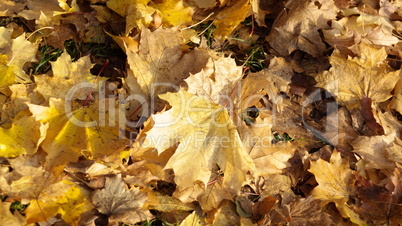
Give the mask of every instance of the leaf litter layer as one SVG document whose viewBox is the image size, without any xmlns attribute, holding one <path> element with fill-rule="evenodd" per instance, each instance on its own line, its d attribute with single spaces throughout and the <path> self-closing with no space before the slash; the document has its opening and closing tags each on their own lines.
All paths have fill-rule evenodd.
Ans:
<svg viewBox="0 0 402 226">
<path fill-rule="evenodd" d="M 402 224 L 401 168 L 402 164 L 401 112 L 402 4 L 398 1 L 298 0 L 278 1 L 250 0 L 163 0 L 98 0 L 6 1 L 0 3 L 0 221 L 8 225 L 58 224 L 79 225 L 287 225 L 395 225 Z"/>
</svg>

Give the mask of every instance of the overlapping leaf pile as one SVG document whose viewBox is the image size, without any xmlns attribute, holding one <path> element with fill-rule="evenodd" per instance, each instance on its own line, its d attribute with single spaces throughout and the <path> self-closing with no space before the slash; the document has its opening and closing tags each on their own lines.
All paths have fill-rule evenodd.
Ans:
<svg viewBox="0 0 402 226">
<path fill-rule="evenodd" d="M 5 225 L 24 225 L 36 223 L 82 225 L 173 223 L 179 225 L 244 225 L 263 224 L 267 225 L 402 224 L 402 143 L 401 139 L 402 89 L 401 69 L 402 49 L 402 4 L 398 1 L 298 0 L 280 1 L 248 0 L 107 0 L 52 0 L 33 0 L 21 1 L 5 0 L 0 3 L 0 15 L 6 25 L 0 27 L 0 195 L 0 222 Z M 50 63 L 51 71 L 34 73 L 32 67 L 43 64 L 39 49 L 46 46 L 63 49 L 70 40 L 79 43 L 114 43 L 126 54 L 119 67 L 114 54 L 98 57 L 82 52 L 78 55 L 66 48 Z M 262 51 L 262 57 L 252 63 L 257 51 Z"/>
</svg>

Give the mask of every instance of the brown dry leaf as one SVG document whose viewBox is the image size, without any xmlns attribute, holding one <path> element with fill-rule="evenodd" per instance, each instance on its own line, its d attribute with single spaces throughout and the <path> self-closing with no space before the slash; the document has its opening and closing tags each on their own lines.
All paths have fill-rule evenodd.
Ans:
<svg viewBox="0 0 402 226">
<path fill-rule="evenodd" d="M 340 54 L 338 50 L 334 51 L 330 58 L 330 62 L 332 66 L 329 71 L 325 71 L 317 76 L 315 77 L 318 83 L 317 86 L 321 87 L 326 89 L 334 95 L 338 102 L 345 106 L 350 110 L 361 106 L 361 102 L 364 96 L 365 97 L 371 98 L 374 103 L 378 103 L 383 102 L 392 97 L 391 92 L 394 88 L 396 83 L 399 79 L 400 70 L 394 71 L 385 60 L 387 56 L 386 52 L 384 48 L 378 49 L 368 45 L 362 44 L 360 47 L 361 57 L 350 57 L 346 58 Z"/>
<path fill-rule="evenodd" d="M 141 209 L 147 199 L 147 193 L 143 192 L 138 188 L 128 189 L 127 186 L 122 179 L 121 174 L 117 174 L 106 178 L 105 186 L 103 189 L 94 191 L 92 197 L 92 201 L 94 205 L 99 211 L 100 213 L 105 214 L 109 217 L 109 223 L 126 222 L 124 223 L 134 224 L 145 220 L 149 220 L 153 217 L 148 210 Z"/>
<path fill-rule="evenodd" d="M 399 42 L 398 38 L 393 35 L 394 26 L 390 22 L 389 18 L 381 16 L 367 14 L 360 11 L 356 8 L 344 10 L 344 15 L 346 16 L 338 21 L 332 21 L 332 29 L 324 30 L 323 31 L 325 39 L 328 43 L 339 50 L 344 54 L 355 55 L 360 56 L 358 45 L 363 42 L 371 45 L 388 46 L 392 46 Z M 356 14 L 360 16 L 352 16 Z"/>
<path fill-rule="evenodd" d="M 300 1 L 296 0 L 292 0 L 285 5 L 286 9 L 282 11 L 275 21 L 271 33 L 267 36 L 267 40 L 274 49 L 281 55 L 286 56 L 290 54 L 295 50 L 301 50 L 315 57 L 322 55 L 326 48 L 319 34 L 318 30 L 328 28 L 328 21 L 335 19 L 338 11 L 332 0 L 317 0 L 319 1 L 306 0 Z"/>
<path fill-rule="evenodd" d="M 396 139 L 399 135 L 402 128 L 400 122 L 389 112 L 384 113 L 378 113 L 378 120 L 384 129 L 384 135 L 380 136 L 359 136 L 352 144 L 354 151 L 359 154 L 362 158 L 362 160 L 365 164 L 365 168 L 386 169 L 394 168 L 396 159 L 391 158 L 390 153 L 391 149 L 395 144 Z"/>
<path fill-rule="evenodd" d="M 348 161 L 346 159 L 342 159 L 340 152 L 334 151 L 331 157 L 330 162 L 320 159 L 316 161 L 311 162 L 310 170 L 309 171 L 313 173 L 319 185 L 313 189 L 312 196 L 317 199 L 323 200 L 322 206 L 330 202 L 334 202 L 339 210 L 343 217 L 349 217 L 352 222 L 359 224 L 366 223 L 360 219 L 360 218 L 351 208 L 347 203 L 349 195 L 352 191 L 353 178 L 352 177 L 352 172 L 350 169 Z"/>
<path fill-rule="evenodd" d="M 13 16 L 18 13 L 22 11 L 27 4 L 29 2 L 25 1 L 21 1 L 7 0 L 2 0 L 0 4 L 0 16 L 3 17 L 8 17 Z"/>
<path fill-rule="evenodd" d="M 358 177 L 356 183 L 357 181 L 357 188 L 356 193 L 360 201 L 360 203 L 353 208 L 364 219 L 372 221 L 376 225 L 380 225 L 389 223 L 391 225 L 398 225 L 402 223 L 402 217 L 400 213 L 402 212 L 402 198 L 401 194 L 395 193 L 388 190 L 383 186 L 376 185 L 371 181 L 362 177 Z"/>
<path fill-rule="evenodd" d="M 249 0 L 240 0 L 236 1 L 232 1 L 228 4 L 219 12 L 214 21 L 214 25 L 217 27 L 214 33 L 214 37 L 220 40 L 226 39 L 236 28 L 236 27 L 250 15 L 251 15 L 251 5 Z"/>
<path fill-rule="evenodd" d="M 321 203 L 322 201 L 315 199 L 311 196 L 307 197 L 309 198 L 298 199 L 290 204 L 290 212 L 289 214 L 291 219 L 289 223 L 291 225 L 332 225 L 334 224 L 331 217 L 328 213 L 324 212 Z"/>
<path fill-rule="evenodd" d="M 31 200 L 37 198 L 45 188 L 54 183 L 58 181 L 58 179 L 51 175 L 40 166 L 37 156 L 20 156 L 16 158 L 9 160 L 10 166 L 4 171 L 0 175 L 0 189 L 2 190 L 3 194 L 7 194 L 7 196 L 21 199 L 21 203 L 26 204 Z"/>
<path fill-rule="evenodd" d="M 271 131 L 272 125 L 272 116 L 260 111 L 259 116 L 254 123 L 250 126 L 242 127 L 239 129 L 244 146 L 248 153 L 251 158 L 252 158 L 257 169 L 255 176 L 262 176 L 277 173 L 281 173 L 283 169 L 289 166 L 288 159 L 291 158 L 296 150 L 296 146 L 293 145 L 289 142 L 280 142 L 276 144 L 272 144 L 273 136 Z"/>
<path fill-rule="evenodd" d="M 167 101 L 172 105 L 172 109 L 160 114 L 152 115 L 152 120 L 155 122 L 152 129 L 147 132 L 145 139 L 140 141 L 142 144 L 142 148 L 155 148 L 161 153 L 180 142 L 174 154 L 169 160 L 164 169 L 173 169 L 175 174 L 175 181 L 180 190 L 193 186 L 193 182 L 200 181 L 206 186 L 211 175 L 211 171 L 215 164 L 219 165 L 225 175 L 232 175 L 228 177 L 224 177 L 223 182 L 224 187 L 236 191 L 240 188 L 245 180 L 246 172 L 254 170 L 254 164 L 248 156 L 244 149 L 235 125 L 224 108 L 209 101 L 191 94 L 181 89 L 178 93 L 168 93 L 159 96 Z"/>
<path fill-rule="evenodd" d="M 398 81 L 395 86 L 394 92 L 393 94 L 393 98 L 390 103 L 390 108 L 397 110 L 401 115 L 402 113 L 402 73 L 401 73 Z"/>
<path fill-rule="evenodd" d="M 186 203 L 188 204 L 183 203 L 178 199 L 174 197 L 172 197 L 155 192 L 149 192 L 148 195 L 148 199 L 146 203 L 145 204 L 144 208 L 157 210 L 163 212 L 176 212 L 187 211 L 191 211 L 195 209 L 195 206 L 191 203 Z"/>
<path fill-rule="evenodd" d="M 124 39 L 125 47 L 125 51 L 127 55 L 129 67 L 127 81 L 127 83 L 133 93 L 142 93 L 137 89 L 138 85 L 146 96 L 144 101 L 153 99 L 156 103 L 156 109 L 160 110 L 165 106 L 157 97 L 157 95 L 171 91 L 177 91 L 179 82 L 180 83 L 192 73 L 194 74 L 202 70 L 210 55 L 205 51 L 197 50 L 185 53 L 182 48 L 183 40 L 179 30 L 175 28 L 170 29 L 158 29 L 152 32 L 147 29 L 143 29 L 141 33 L 139 48 L 137 49 L 132 45 L 136 43 L 127 43 Z"/>
</svg>

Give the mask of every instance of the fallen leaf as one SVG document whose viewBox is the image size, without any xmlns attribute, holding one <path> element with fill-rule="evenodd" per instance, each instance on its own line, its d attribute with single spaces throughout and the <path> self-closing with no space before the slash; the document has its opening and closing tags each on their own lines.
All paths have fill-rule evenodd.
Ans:
<svg viewBox="0 0 402 226">
<path fill-rule="evenodd" d="M 32 223 L 45 221 L 49 218 L 55 216 L 56 214 L 60 214 L 63 220 L 68 224 L 78 224 L 81 214 L 93 208 L 93 206 L 90 202 L 89 197 L 89 192 L 83 189 L 71 182 L 66 180 L 64 180 L 57 183 L 51 185 L 43 190 L 37 200 L 32 200 L 30 204 L 25 211 L 27 219 L 27 223 Z"/>
<path fill-rule="evenodd" d="M 16 211 L 13 213 L 10 212 L 10 207 L 11 203 L 8 203 L 0 201 L 0 220 L 2 223 L 3 224 L 10 226 L 15 226 L 26 225 L 27 222 L 26 221 L 25 217 L 22 216 Z"/>
<path fill-rule="evenodd" d="M 23 154 L 28 154 L 32 155 L 37 151 L 40 139 L 44 135 L 42 131 L 45 129 L 43 125 L 40 130 L 41 125 L 32 117 L 24 116 L 24 112 L 21 112 L 20 116 L 15 118 L 13 121 L 13 123 L 9 129 L 7 129 L 0 127 L 0 136 L 3 138 L 0 142 L 0 157 L 16 157 Z"/>
<path fill-rule="evenodd" d="M 35 56 L 37 51 L 38 45 L 37 43 L 32 43 L 25 38 L 25 33 L 19 36 L 12 40 L 10 33 L 13 30 L 1 28 L 0 30 L 1 42 L 2 49 L 0 50 L 0 54 L 5 54 L 0 56 L 0 71 L 7 75 L 6 77 L 0 80 L 0 86 L 5 86 L 4 82 L 11 82 L 12 78 L 15 77 L 15 82 L 26 83 L 31 82 L 30 78 L 23 69 L 23 65 L 27 62 L 35 62 L 37 61 Z M 7 55 L 8 59 L 6 59 L 4 55 Z"/>
<path fill-rule="evenodd" d="M 226 5 L 224 9 L 219 12 L 214 21 L 214 25 L 217 27 L 214 33 L 214 37 L 218 39 L 223 40 L 227 38 L 237 27 L 241 22 L 251 14 L 251 3 L 247 0 L 242 0 L 238 1 L 230 1 L 231 5 Z"/>
<path fill-rule="evenodd" d="M 234 99 L 239 95 L 239 91 L 237 90 L 241 88 L 240 83 L 239 83 L 243 75 L 241 66 L 237 66 L 235 61 L 233 58 L 216 56 L 216 58 L 210 58 L 204 68 L 198 73 L 190 75 L 188 78 L 184 79 L 188 85 L 188 92 L 207 99 L 216 104 L 220 104 L 222 106 L 231 106 Z"/>
<path fill-rule="evenodd" d="M 297 50 L 301 50 L 315 57 L 322 55 L 326 48 L 324 43 L 321 40 L 318 30 L 328 28 L 327 21 L 333 20 L 336 17 L 338 10 L 333 1 L 323 1 L 325 0 L 313 1 L 309 0 L 299 1 L 294 0 L 289 2 L 285 5 L 286 9 L 282 11 L 275 21 L 272 30 L 266 39 L 275 50 L 282 56 L 286 56 Z"/>
<path fill-rule="evenodd" d="M 181 89 L 178 93 L 170 93 L 159 96 L 167 101 L 172 105 L 172 109 L 161 114 L 152 115 L 152 119 L 155 123 L 152 129 L 146 133 L 146 138 L 142 142 L 142 148 L 148 148 L 155 147 L 160 154 L 167 149 L 180 142 L 175 152 L 166 165 L 165 169 L 173 168 L 175 175 L 175 181 L 180 190 L 190 187 L 197 181 L 201 181 L 206 186 L 211 175 L 212 167 L 216 164 L 220 167 L 225 175 L 234 175 L 229 177 L 224 176 L 223 183 L 223 187 L 237 190 L 245 180 L 246 172 L 254 170 L 254 165 L 246 153 L 241 142 L 235 126 L 231 120 L 226 110 L 219 106 L 209 101 L 191 94 Z M 190 169 L 192 173 L 188 173 Z"/>
<path fill-rule="evenodd" d="M 35 76 L 35 82 L 37 86 L 37 90 L 44 96 L 47 102 L 52 97 L 65 99 L 70 101 L 78 99 L 81 100 L 85 100 L 91 92 L 91 90 L 97 91 L 98 82 L 104 81 L 104 78 L 98 79 L 90 73 L 90 69 L 94 66 L 91 63 L 89 55 L 82 57 L 75 62 L 72 62 L 71 56 L 65 50 L 55 62 L 51 62 L 53 73 L 52 77 L 46 74 Z"/>
<path fill-rule="evenodd" d="M 69 162 L 76 162 L 81 155 L 91 159 L 96 159 L 118 153 L 124 149 L 128 142 L 120 133 L 118 120 L 122 120 L 114 114 L 120 110 L 115 108 L 114 103 L 115 99 L 103 99 L 98 102 L 83 106 L 79 103 L 70 103 L 60 99 L 51 98 L 49 101 L 49 107 L 34 105 L 29 105 L 30 110 L 38 121 L 48 126 L 46 137 L 42 143 L 42 147 L 48 154 L 46 164 L 47 168 L 56 174 L 60 173 Z"/>
<path fill-rule="evenodd" d="M 334 151 L 331 157 L 330 162 L 320 159 L 316 161 L 311 162 L 311 164 L 309 172 L 313 173 L 319 185 L 313 189 L 312 196 L 317 199 L 323 200 L 322 206 L 330 202 L 334 202 L 339 210 L 343 217 L 349 217 L 351 221 L 357 224 L 362 224 L 364 223 L 356 213 L 351 209 L 352 207 L 347 204 L 348 199 L 351 192 L 353 182 L 352 173 L 350 169 L 349 164 L 346 160 L 341 158 L 340 152 Z"/>
<path fill-rule="evenodd" d="M 323 211 L 321 201 L 313 198 L 312 196 L 303 199 L 299 199 L 290 204 L 290 217 L 291 219 L 289 223 L 297 225 L 319 225 L 323 224 L 328 225 L 332 225 L 333 223 L 329 214 Z"/>
<path fill-rule="evenodd" d="M 143 192 L 138 188 L 128 189 L 127 186 L 122 179 L 121 174 L 117 174 L 106 178 L 105 186 L 103 189 L 95 191 L 92 196 L 92 201 L 94 205 L 99 211 L 100 213 L 105 214 L 109 217 L 109 223 L 126 222 L 126 223 L 135 224 L 141 221 L 148 220 L 153 217 L 148 210 L 141 209 L 143 206 L 147 198 L 147 193 Z"/>
<path fill-rule="evenodd" d="M 318 83 L 317 86 L 324 88 L 333 94 L 338 102 L 345 106 L 350 110 L 361 106 L 361 101 L 365 95 L 375 103 L 383 102 L 392 97 L 391 92 L 399 78 L 400 71 L 393 71 L 385 60 L 387 56 L 386 52 L 384 48 L 379 49 L 366 45 L 360 45 L 361 53 L 361 57 L 354 57 L 356 58 L 342 56 L 338 50 L 334 51 L 330 58 L 330 62 L 332 66 L 329 71 L 325 71 L 317 76 L 315 77 Z"/>
<path fill-rule="evenodd" d="M 139 47 L 139 50 L 129 48 L 132 46 L 126 46 L 125 49 L 130 69 L 127 79 L 127 83 L 133 93 L 139 93 L 136 83 L 140 86 L 143 93 L 145 94 L 144 100 L 153 100 L 156 106 L 147 106 L 154 107 L 160 111 L 164 106 L 157 97 L 157 95 L 171 91 L 177 91 L 179 83 L 181 83 L 183 79 L 188 77 L 191 73 L 195 74 L 203 68 L 209 56 L 208 51 L 193 51 L 186 53 L 182 51 L 183 40 L 178 29 L 173 28 L 171 29 L 158 29 L 152 32 L 147 29 L 142 29 Z M 146 109 L 145 102 L 142 109 Z"/>
</svg>

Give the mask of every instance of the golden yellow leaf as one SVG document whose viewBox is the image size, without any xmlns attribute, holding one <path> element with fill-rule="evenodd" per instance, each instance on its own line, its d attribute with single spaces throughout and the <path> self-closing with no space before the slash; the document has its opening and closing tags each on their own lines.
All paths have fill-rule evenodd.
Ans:
<svg viewBox="0 0 402 226">
<path fill-rule="evenodd" d="M 171 93 L 160 95 L 161 98 L 169 102 L 173 106 L 170 110 L 160 114 L 153 115 L 152 119 L 155 123 L 152 129 L 146 133 L 146 138 L 141 141 L 143 145 L 142 148 L 149 148 L 153 147 L 157 149 L 159 153 L 163 152 L 174 145 L 179 142 L 178 148 L 168 162 L 164 169 L 173 168 L 175 175 L 175 181 L 180 190 L 192 186 L 194 182 L 201 181 L 206 186 L 211 175 L 212 168 L 218 165 L 225 175 L 223 181 L 223 186 L 237 191 L 245 180 L 246 172 L 254 170 L 254 165 L 250 158 L 245 151 L 235 126 L 225 109 L 209 101 L 191 94 L 185 91 L 181 90 L 177 93 Z"/>
<path fill-rule="evenodd" d="M 118 120 L 122 120 L 114 114 L 120 110 L 115 108 L 114 103 L 115 99 L 102 99 L 87 106 L 77 103 L 73 103 L 74 107 L 68 111 L 69 109 L 65 107 L 66 102 L 60 99 L 50 98 L 50 107 L 46 107 L 35 105 L 28 105 L 37 120 L 44 124 L 48 124 L 47 134 L 41 146 L 48 154 L 46 158 L 46 166 L 56 173 L 60 173 L 66 164 L 77 161 L 81 155 L 91 159 L 97 159 L 118 153 L 125 148 L 127 141 L 120 133 Z M 66 104 L 71 106 L 71 103 Z"/>
<path fill-rule="evenodd" d="M 46 74 L 40 75 L 35 77 L 35 81 L 37 86 L 37 90 L 44 96 L 47 101 L 52 97 L 74 100 L 76 99 L 85 100 L 92 89 L 97 90 L 96 82 L 95 85 L 94 83 L 96 76 L 90 75 L 90 69 L 94 66 L 91 63 L 89 55 L 82 57 L 73 63 L 70 56 L 65 50 L 55 62 L 51 62 L 53 71 L 53 76 L 51 77 Z M 97 82 L 100 82 L 106 79 L 101 77 Z"/>
<path fill-rule="evenodd" d="M 241 0 L 237 1 L 233 1 L 233 5 L 226 5 L 224 9 L 218 13 L 214 22 L 216 29 L 214 33 L 214 37 L 221 39 L 226 39 L 236 28 L 236 27 L 250 15 L 251 15 L 251 5 L 249 0 Z"/>
<path fill-rule="evenodd" d="M 19 118 L 14 119 L 10 129 L 0 127 L 0 137 L 2 137 L 0 144 L 0 157 L 15 157 L 24 154 L 34 154 L 38 147 L 38 143 L 42 134 L 41 135 L 40 128 L 40 124 L 33 117 L 25 116 L 16 117 Z M 22 111 L 22 116 L 24 113 Z"/>
<path fill-rule="evenodd" d="M 25 211 L 28 223 L 32 223 L 45 221 L 49 218 L 55 216 L 56 214 L 60 214 L 62 218 L 66 223 L 75 225 L 79 222 L 81 214 L 93 208 L 93 205 L 90 203 L 89 192 L 83 189 L 71 182 L 66 180 L 64 180 L 57 183 L 53 184 L 43 190 L 38 199 L 32 200 L 30 204 Z"/>
<path fill-rule="evenodd" d="M 313 189 L 312 196 L 317 199 L 323 200 L 323 205 L 324 205 L 330 202 L 334 202 L 339 210 L 343 217 L 349 217 L 351 221 L 355 223 L 360 224 L 365 223 L 359 217 L 350 207 L 347 203 L 352 186 L 353 183 L 352 172 L 350 169 L 349 164 L 346 160 L 341 158 L 340 152 L 334 151 L 331 157 L 330 162 L 320 159 L 316 161 L 312 161 L 310 167 L 309 171 L 314 174 L 315 178 L 319 185 Z"/>
<path fill-rule="evenodd" d="M 14 39 L 11 38 L 11 34 L 14 29 L 0 28 L 0 44 L 1 48 L 0 53 L 0 72 L 6 76 L 1 78 L 0 83 L 1 87 L 5 86 L 4 82 L 10 82 L 14 77 L 16 82 L 24 83 L 31 82 L 29 77 L 23 69 L 23 65 L 27 62 L 37 62 L 35 55 L 36 55 L 38 45 L 30 42 L 26 40 L 25 33 L 21 35 Z"/>
<path fill-rule="evenodd" d="M 198 226 L 205 225 L 203 218 L 196 212 L 198 211 L 194 211 L 184 219 L 180 224 L 180 226 Z"/>
<path fill-rule="evenodd" d="M 8 59 L 7 55 L 0 55 L 0 75 L 1 73 L 0 82 L 0 88 L 3 88 L 15 83 L 16 76 L 13 69 L 13 66 L 9 66 L 7 65 L 8 61 L 7 59 Z"/>
<path fill-rule="evenodd" d="M 373 102 L 382 102 L 392 97 L 391 92 L 394 88 L 396 83 L 399 79 L 400 70 L 396 71 L 393 71 L 385 60 L 387 56 L 386 52 L 384 48 L 379 49 L 363 44 L 360 46 L 361 58 L 356 57 L 354 58 L 342 56 L 338 50 L 334 51 L 330 58 L 330 63 L 332 66 L 329 71 L 325 71 L 317 76 L 316 79 L 318 86 L 326 89 L 334 95 L 338 102 L 344 105 L 349 109 L 357 108 L 361 106 L 361 101 L 364 96 L 371 98 Z"/>
<path fill-rule="evenodd" d="M 184 6 L 183 1 L 184 0 L 164 0 L 157 4 L 151 4 L 151 7 L 152 6 L 160 11 L 162 15 L 162 20 L 163 20 L 165 24 L 167 24 L 171 25 L 175 27 L 182 25 L 187 24 L 192 21 L 192 15 L 193 11 L 192 8 Z"/>
</svg>

